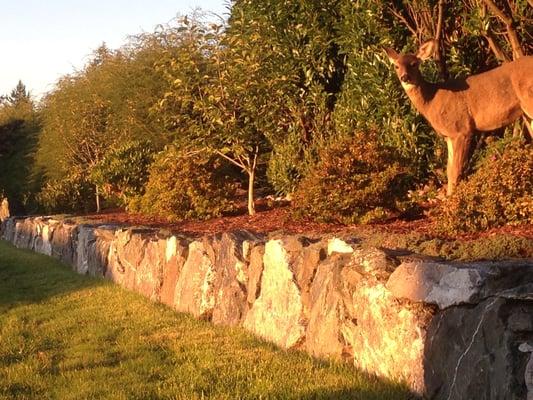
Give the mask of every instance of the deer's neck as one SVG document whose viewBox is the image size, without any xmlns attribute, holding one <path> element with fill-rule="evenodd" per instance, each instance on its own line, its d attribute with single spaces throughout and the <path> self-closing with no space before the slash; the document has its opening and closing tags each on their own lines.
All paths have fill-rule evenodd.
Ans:
<svg viewBox="0 0 533 400">
<path fill-rule="evenodd" d="M 436 94 L 438 90 L 438 86 L 435 84 L 426 81 L 422 81 L 419 85 L 404 85 L 404 89 L 412 102 L 418 111 L 425 116 L 427 115 L 430 105 Z"/>
</svg>

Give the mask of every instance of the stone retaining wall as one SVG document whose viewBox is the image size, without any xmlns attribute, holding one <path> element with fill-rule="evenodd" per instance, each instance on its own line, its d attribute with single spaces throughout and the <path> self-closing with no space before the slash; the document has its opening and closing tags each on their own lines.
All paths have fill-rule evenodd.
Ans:
<svg viewBox="0 0 533 400">
<path fill-rule="evenodd" d="M 317 357 L 345 359 L 364 371 L 394 380 L 404 380 L 417 393 L 433 399 L 517 399 L 533 398 L 533 283 L 533 260 L 460 264 L 431 262 L 412 256 L 399 257 L 375 248 L 367 248 L 336 238 L 310 239 L 299 235 L 267 239 L 242 231 L 195 238 L 148 229 L 85 225 L 48 218 L 9 218 L 1 222 L 1 238 L 19 247 L 55 257 L 68 264 L 78 273 L 107 278 L 128 289 L 138 292 L 152 300 L 217 324 L 240 326 L 284 348 L 302 349 Z"/>
</svg>

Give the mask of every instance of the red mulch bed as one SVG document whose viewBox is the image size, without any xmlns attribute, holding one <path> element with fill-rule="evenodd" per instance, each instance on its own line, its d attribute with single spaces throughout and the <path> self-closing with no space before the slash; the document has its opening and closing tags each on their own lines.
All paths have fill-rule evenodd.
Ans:
<svg viewBox="0 0 533 400">
<path fill-rule="evenodd" d="M 83 216 L 83 219 L 93 223 L 115 224 L 127 226 L 143 226 L 164 229 L 194 237 L 238 230 L 247 230 L 255 233 L 266 234 L 276 232 L 291 234 L 306 234 L 310 235 L 323 234 L 350 235 L 360 235 L 366 233 L 385 233 L 397 234 L 418 233 L 427 235 L 431 237 L 435 237 L 432 221 L 427 218 L 410 221 L 395 219 L 385 223 L 366 225 L 346 225 L 297 220 L 292 217 L 290 207 L 284 206 L 269 209 L 265 204 L 258 203 L 256 215 L 252 216 L 247 215 L 244 209 L 236 215 L 210 219 L 205 221 L 189 220 L 172 223 L 160 218 L 149 217 L 144 215 L 128 213 L 121 210 L 108 210 L 101 213 Z M 466 240 L 473 240 L 482 237 L 491 236 L 504 233 L 533 239 L 533 225 L 524 225 L 519 227 L 510 226 L 493 229 L 480 233 L 464 235 L 457 237 Z"/>
</svg>

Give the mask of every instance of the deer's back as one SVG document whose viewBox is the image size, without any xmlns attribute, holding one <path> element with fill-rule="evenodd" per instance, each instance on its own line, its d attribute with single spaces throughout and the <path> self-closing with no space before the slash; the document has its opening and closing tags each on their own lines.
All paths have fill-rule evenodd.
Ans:
<svg viewBox="0 0 533 400">
<path fill-rule="evenodd" d="M 483 131 L 498 129 L 511 123 L 523 113 L 524 107 L 524 99 L 528 97 L 533 101 L 533 57 L 523 57 L 523 58 L 503 65 L 490 71 L 467 78 L 465 94 L 472 119 L 476 130 Z"/>
</svg>

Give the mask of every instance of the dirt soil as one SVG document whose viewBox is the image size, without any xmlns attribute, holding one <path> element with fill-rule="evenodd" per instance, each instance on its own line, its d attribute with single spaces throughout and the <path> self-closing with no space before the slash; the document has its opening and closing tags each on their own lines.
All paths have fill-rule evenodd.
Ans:
<svg viewBox="0 0 533 400">
<path fill-rule="evenodd" d="M 436 235 L 433 222 L 427 218 L 410 221 L 393 219 L 384 223 L 365 225 L 344 225 L 332 223 L 320 223 L 312 221 L 296 220 L 292 217 L 289 206 L 268 207 L 264 202 L 257 205 L 257 213 L 253 216 L 248 216 L 244 209 L 235 215 L 216 218 L 204 221 L 192 220 L 171 223 L 164 219 L 151 217 L 139 214 L 128 213 L 117 209 L 105 211 L 99 214 L 86 215 L 82 217 L 85 222 L 94 223 L 114 224 L 128 226 L 140 226 L 164 229 L 192 237 L 238 230 L 244 230 L 261 234 L 273 234 L 278 233 L 311 235 L 311 236 L 328 234 L 342 236 L 366 236 L 372 234 L 419 234 L 431 238 L 474 240 L 481 238 L 506 234 L 533 240 L 533 225 L 509 226 L 474 234 L 462 235 L 453 238 Z"/>
</svg>

